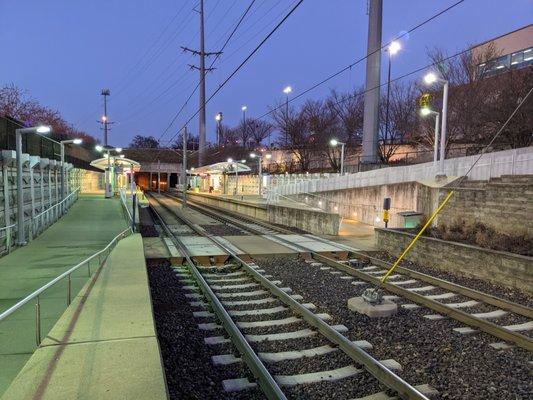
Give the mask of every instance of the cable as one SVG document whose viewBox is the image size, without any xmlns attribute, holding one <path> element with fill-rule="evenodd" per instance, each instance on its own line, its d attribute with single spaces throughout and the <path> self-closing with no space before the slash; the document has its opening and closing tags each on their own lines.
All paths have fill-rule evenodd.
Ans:
<svg viewBox="0 0 533 400">
<path fill-rule="evenodd" d="M 327 82 L 365 60 L 372 55 L 383 50 L 389 46 L 391 42 L 396 41 L 407 35 L 408 35 L 457 6 L 464 2 L 466 0 L 460 0 L 437 13 L 395 38 L 391 40 L 377 49 L 363 57 L 360 58 L 351 64 L 343 68 L 332 74 L 295 96 L 292 96 L 288 101 L 289 103 L 294 101 L 311 91 Z M 278 106 L 257 118 L 260 119 L 270 114 L 279 108 L 287 106 L 285 104 Z"/>
<path fill-rule="evenodd" d="M 174 116 L 169 124 L 162 133 L 158 139 L 159 142 L 166 133 L 170 129 L 189 101 L 196 92 L 200 84 L 199 81 L 194 89 L 188 97 L 185 102 L 182 106 Z M 237 30 L 248 13 L 252 7 L 256 0 L 252 0 L 247 8 L 238 21 L 231 33 L 228 37 L 220 50 L 221 53 L 225 48 Z M 217 54 L 212 62 L 208 68 L 208 69 L 212 68 L 214 64 L 220 56 L 220 54 Z"/>
<path fill-rule="evenodd" d="M 205 104 L 196 111 L 186 122 L 172 137 L 170 141 L 176 137 L 181 131 L 200 111 L 207 104 L 217 95 L 220 91 L 237 73 L 264 44 L 283 24 L 294 12 L 303 2 L 303 0 L 299 0 L 297 3 L 285 16 L 271 31 L 254 49 L 239 65 L 219 86 L 211 95 L 205 102 Z"/>
</svg>

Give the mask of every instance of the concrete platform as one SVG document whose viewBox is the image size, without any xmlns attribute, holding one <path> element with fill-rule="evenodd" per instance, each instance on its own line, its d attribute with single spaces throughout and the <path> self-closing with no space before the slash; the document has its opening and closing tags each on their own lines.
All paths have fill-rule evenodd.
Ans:
<svg viewBox="0 0 533 400">
<path fill-rule="evenodd" d="M 32 398 L 60 400 L 65 399 L 163 399 L 167 398 L 164 376 L 154 325 L 141 237 L 137 233 L 120 241 L 100 273 L 93 276 L 43 341 L 42 346 L 38 348 L 3 396 L 3 400 Z"/>
<path fill-rule="evenodd" d="M 19 248 L 0 258 L 0 312 L 5 310 L 21 299 L 56 277 L 69 268 L 105 247 L 116 235 L 126 228 L 126 222 L 118 199 L 105 199 L 102 194 L 94 195 L 82 194 L 66 215 L 26 246 Z M 23 366 L 35 349 L 35 330 L 34 303 L 25 306 L 14 315 L 0 324 L 0 396 Z M 41 298 L 43 317 L 43 331 L 47 333 L 64 311 L 66 306 L 66 284 L 60 283 L 45 293 Z M 72 275 L 72 292 L 74 296 L 87 281 L 88 275 L 86 269 Z"/>
<path fill-rule="evenodd" d="M 257 255 L 291 254 L 295 254 L 299 251 L 290 248 L 279 243 L 274 242 L 265 236 L 240 236 L 225 236 L 224 238 L 243 252 L 252 256 Z"/>
</svg>

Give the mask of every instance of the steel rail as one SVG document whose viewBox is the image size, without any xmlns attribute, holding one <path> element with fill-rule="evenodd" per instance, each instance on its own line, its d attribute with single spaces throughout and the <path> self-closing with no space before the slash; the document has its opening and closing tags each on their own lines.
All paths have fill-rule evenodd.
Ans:
<svg viewBox="0 0 533 400">
<path fill-rule="evenodd" d="M 198 285 L 209 302 L 217 316 L 232 339 L 233 344 L 235 345 L 251 371 L 258 380 L 261 387 L 266 396 L 270 399 L 287 399 L 277 383 L 249 344 L 219 300 L 196 267 L 188 252 L 186 247 L 167 226 L 162 218 L 152 205 L 150 206 L 164 230 L 179 250 L 182 255 L 187 259 L 188 266 Z M 158 203 L 164 206 L 155 196 L 154 198 Z M 187 223 L 183 218 L 180 219 Z"/>
<path fill-rule="evenodd" d="M 533 340 L 525 335 L 511 331 L 500 326 L 472 315 L 460 310 L 449 307 L 444 304 L 389 283 L 381 284 L 387 290 L 466 324 L 477 328 L 504 341 L 511 342 L 529 351 L 533 351 Z M 525 306 L 502 299 L 447 281 L 401 267 L 398 271 L 444 288 L 479 300 L 489 304 L 494 305 L 527 317 L 533 316 L 533 310 Z M 371 276 L 346 265 L 307 249 L 306 252 L 311 253 L 312 257 L 340 270 L 376 285 L 381 283 L 380 279 Z M 253 231 L 253 229 L 232 218 L 215 214 L 216 219 L 226 219 L 240 227 Z M 274 230 L 289 232 L 285 229 L 262 222 L 253 221 L 252 223 Z M 193 204 L 193 206 L 213 216 L 213 212 L 204 209 L 217 207 Z M 390 264 L 385 261 L 357 252 L 352 251 L 353 254 L 379 261 L 384 264 Z M 280 237 L 279 240 L 291 245 L 296 245 Z M 244 215 L 241 219 L 247 219 Z"/>
<path fill-rule="evenodd" d="M 426 396 L 382 364 L 333 328 L 295 300 L 281 289 L 250 266 L 242 259 L 230 248 L 215 238 L 201 233 L 203 237 L 207 237 L 216 245 L 231 256 L 235 260 L 257 281 L 266 288 L 305 320 L 309 324 L 318 330 L 323 336 L 336 345 L 357 363 L 363 365 L 367 371 L 387 387 L 395 391 L 403 399 L 416 400 L 429 400 Z M 196 230 L 195 225 L 181 217 L 174 211 L 187 225 Z"/>
</svg>

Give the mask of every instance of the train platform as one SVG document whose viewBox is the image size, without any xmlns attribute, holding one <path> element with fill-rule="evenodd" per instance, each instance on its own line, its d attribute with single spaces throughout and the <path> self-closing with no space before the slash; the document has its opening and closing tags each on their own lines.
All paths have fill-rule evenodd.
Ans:
<svg viewBox="0 0 533 400">
<path fill-rule="evenodd" d="M 77 398 L 90 399 L 167 399 L 167 394 L 165 381 L 153 319 L 151 302 L 141 236 L 134 234 L 119 242 L 100 271 L 83 288 L 49 333 L 4 394 L 1 400 L 30 399 L 36 398 L 60 400 Z"/>
<path fill-rule="evenodd" d="M 25 246 L 17 249 L 0 258 L 0 313 L 62 273 L 103 248 L 118 234 L 127 227 L 119 199 L 106 199 L 101 195 L 82 194 L 74 205 L 62 218 Z M 29 304 L 0 324 L 0 389 L 1 395 L 29 358 L 35 349 L 35 313 L 33 304 Z M 56 288 L 52 288 L 42 299 L 42 308 L 45 316 L 42 327 L 44 332 L 48 332 L 64 311 L 66 306 L 65 285 L 60 285 Z M 72 293 L 76 294 L 88 280 L 87 273 L 82 274 L 73 274 L 72 279 Z"/>
</svg>

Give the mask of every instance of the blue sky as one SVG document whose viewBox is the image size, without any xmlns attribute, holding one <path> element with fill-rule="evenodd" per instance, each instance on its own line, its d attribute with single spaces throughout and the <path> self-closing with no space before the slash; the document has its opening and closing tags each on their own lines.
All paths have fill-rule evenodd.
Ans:
<svg viewBox="0 0 533 400">
<path fill-rule="evenodd" d="M 109 142 L 125 147 L 135 134 L 160 136 L 197 83 L 199 72 L 189 70 L 188 65 L 198 62 L 193 56 L 183 53 L 179 46 L 198 47 L 198 15 L 192 10 L 198 0 L 169 1 L 104 0 L 0 0 L 0 48 L 3 55 L 0 64 L 0 84 L 14 83 L 43 104 L 59 110 L 68 121 L 96 137 L 103 137 L 97 122 L 102 113 L 101 88 L 110 88 L 109 115 L 114 123 Z M 241 116 L 241 106 L 246 103 L 248 116 L 261 115 L 282 96 L 282 88 L 290 83 L 296 94 L 365 54 L 367 31 L 366 0 L 306 0 L 261 50 L 207 106 L 208 139 L 214 139 L 214 114 L 222 110 L 225 124 L 236 124 Z M 467 0 L 460 5 L 415 32 L 402 42 L 403 48 L 394 60 L 393 77 L 427 64 L 426 49 L 437 46 L 451 52 L 505 33 L 531 23 L 533 15 L 533 0 Z M 287 0 L 257 0 L 249 15 L 207 79 L 207 95 L 211 93 L 269 31 L 294 2 Z M 456 1 L 384 0 L 383 41 L 388 41 Z M 249 4 L 249 0 L 205 0 L 206 18 L 206 51 L 215 51 L 221 46 L 232 26 Z M 330 89 L 345 90 L 364 84 L 365 63 L 357 66 L 300 99 L 296 103 L 326 95 Z M 198 107 L 198 96 L 194 95 L 163 139 L 169 139 Z M 197 134 L 198 122 L 195 118 L 188 128 Z"/>
</svg>

